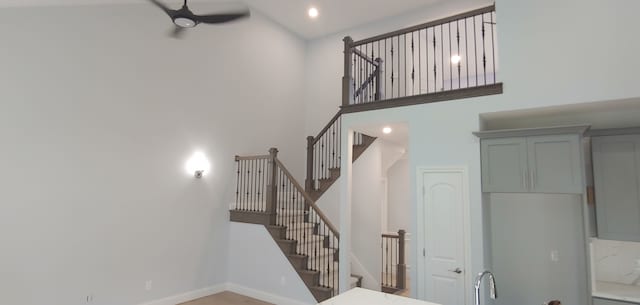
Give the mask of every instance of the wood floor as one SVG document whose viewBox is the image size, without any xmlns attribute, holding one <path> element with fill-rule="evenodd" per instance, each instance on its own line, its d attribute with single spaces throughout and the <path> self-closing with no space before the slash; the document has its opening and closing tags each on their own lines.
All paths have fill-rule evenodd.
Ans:
<svg viewBox="0 0 640 305">
<path fill-rule="evenodd" d="M 218 294 L 210 296 L 196 300 L 181 304 L 182 305 L 275 305 L 261 301 L 237 294 L 230 292 L 223 292 Z"/>
</svg>

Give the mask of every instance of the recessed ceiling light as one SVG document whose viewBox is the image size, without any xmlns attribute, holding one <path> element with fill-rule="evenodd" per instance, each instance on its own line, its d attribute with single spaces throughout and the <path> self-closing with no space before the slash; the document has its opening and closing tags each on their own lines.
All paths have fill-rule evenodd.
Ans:
<svg viewBox="0 0 640 305">
<path fill-rule="evenodd" d="M 384 127 L 382 130 L 384 134 L 390 134 L 392 132 L 392 128 L 390 127 Z"/>
<path fill-rule="evenodd" d="M 459 55 L 454 55 L 451 57 L 451 61 L 453 64 L 457 64 L 461 62 L 461 56 Z"/>
<path fill-rule="evenodd" d="M 308 13 L 309 17 L 313 18 L 317 18 L 319 16 L 319 12 L 317 8 L 313 7 L 311 7 L 308 11 Z"/>
</svg>

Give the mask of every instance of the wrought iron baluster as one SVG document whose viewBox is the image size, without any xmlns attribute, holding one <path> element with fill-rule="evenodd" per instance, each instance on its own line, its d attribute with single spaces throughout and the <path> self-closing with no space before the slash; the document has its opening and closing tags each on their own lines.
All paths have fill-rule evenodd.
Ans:
<svg viewBox="0 0 640 305">
<path fill-rule="evenodd" d="M 461 59 L 460 52 L 460 35 L 459 24 L 459 20 L 456 20 L 456 29 L 457 49 L 457 55 L 459 59 Z M 462 88 L 461 87 L 461 76 L 460 78 L 461 70 L 461 60 L 458 60 L 457 69 L 458 67 L 458 89 Z"/>
<path fill-rule="evenodd" d="M 392 65 L 391 63 L 391 86 L 392 98 L 395 97 L 394 92 L 394 76 L 395 71 L 394 66 L 395 62 L 394 61 L 394 49 L 393 38 L 391 38 L 391 47 L 390 52 Z"/>
<path fill-rule="evenodd" d="M 473 23 L 474 31 L 473 29 L 474 37 L 474 59 L 475 73 L 476 79 L 475 86 L 478 86 L 478 67 L 477 48 L 477 32 L 476 25 L 477 21 L 476 20 L 476 16 L 474 16 L 473 19 Z"/>
<path fill-rule="evenodd" d="M 450 76 L 449 74 L 450 82 L 450 86 L 449 90 L 453 90 L 453 67 L 452 62 L 451 60 L 453 55 L 452 52 L 451 23 L 447 23 L 448 30 L 447 31 L 447 36 L 449 43 L 449 56 L 447 61 L 450 68 Z"/>
<path fill-rule="evenodd" d="M 485 27 L 484 14 L 482 14 L 482 44 L 483 52 L 482 56 L 483 72 L 483 78 L 485 86 L 487 84 L 486 75 L 486 62 L 487 64 L 486 55 L 485 36 Z"/>
<path fill-rule="evenodd" d="M 411 75 L 412 83 L 412 95 L 416 94 L 415 93 L 415 47 L 414 32 L 412 32 L 411 35 L 411 43 L 412 69 Z"/>
<path fill-rule="evenodd" d="M 465 55 L 466 71 L 467 77 L 466 86 L 467 88 L 470 87 L 469 80 L 469 59 L 468 44 L 468 40 L 467 29 L 468 31 L 467 20 L 469 18 L 465 18 L 464 21 L 464 25 L 465 33 L 464 31 L 465 45 Z"/>
<path fill-rule="evenodd" d="M 434 73 L 434 92 L 438 91 L 437 88 L 437 55 L 436 36 L 436 29 L 437 28 L 433 27 L 433 37 L 434 65 L 433 71 Z"/>
<path fill-rule="evenodd" d="M 491 24 L 491 31 L 492 43 L 493 69 L 493 81 L 494 85 L 497 81 L 496 80 L 496 69 L 495 50 L 495 46 L 496 48 L 494 36 L 495 36 L 495 28 L 496 24 L 494 21 L 494 16 L 495 12 L 490 12 L 491 20 L 490 18 Z"/>
</svg>

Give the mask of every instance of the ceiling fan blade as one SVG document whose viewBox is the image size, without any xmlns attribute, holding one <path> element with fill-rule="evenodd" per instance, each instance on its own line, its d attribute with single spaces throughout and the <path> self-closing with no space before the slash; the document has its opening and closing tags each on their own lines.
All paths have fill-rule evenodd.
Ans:
<svg viewBox="0 0 640 305">
<path fill-rule="evenodd" d="M 167 14 L 170 16 L 172 16 L 176 11 L 169 8 L 164 4 L 159 1 L 155 0 L 149 0 L 150 2 L 156 6 L 161 9 Z"/>
<path fill-rule="evenodd" d="M 195 19 L 200 23 L 215 24 L 228 22 L 242 18 L 249 17 L 251 13 L 247 10 L 248 11 L 233 13 L 214 14 L 206 15 L 194 15 Z"/>
</svg>

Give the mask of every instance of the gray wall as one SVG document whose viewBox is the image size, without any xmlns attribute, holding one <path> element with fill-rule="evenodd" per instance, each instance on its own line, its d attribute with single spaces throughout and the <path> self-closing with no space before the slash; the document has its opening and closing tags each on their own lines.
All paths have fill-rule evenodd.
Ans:
<svg viewBox="0 0 640 305">
<path fill-rule="evenodd" d="M 402 158 L 387 170 L 388 187 L 388 216 L 388 232 L 396 232 L 401 229 L 409 231 L 411 219 L 410 208 L 410 197 L 409 174 L 409 165 L 408 158 Z"/>
<path fill-rule="evenodd" d="M 494 303 L 500 305 L 539 305 L 554 299 L 561 300 L 563 305 L 580 305 L 587 304 L 588 296 L 587 288 L 586 255 L 581 196 L 573 195 L 538 194 L 490 194 L 490 208 L 492 269 L 495 273 L 498 287 L 499 297 Z M 552 261 L 550 253 L 554 250 L 558 251 L 558 262 Z"/>
<path fill-rule="evenodd" d="M 219 26 L 199 26 L 179 41 L 165 37 L 172 25 L 169 19 L 160 11 L 147 4 L 80 7 L 0 9 L 0 243 L 0 304 L 23 305 L 82 305 L 87 294 L 94 294 L 93 305 L 137 304 L 227 282 L 228 204 L 234 199 L 234 154 L 265 154 L 271 145 L 282 149 L 282 159 L 300 178 L 303 168 L 305 138 L 302 119 L 292 113 L 303 114 L 302 96 L 305 44 L 294 35 L 257 14 L 245 22 Z M 197 150 L 203 151 L 212 163 L 212 173 L 199 181 L 185 171 L 185 162 Z M 145 291 L 145 281 L 153 280 L 152 291 Z M 197 7 L 208 11 L 206 4 Z"/>
</svg>

